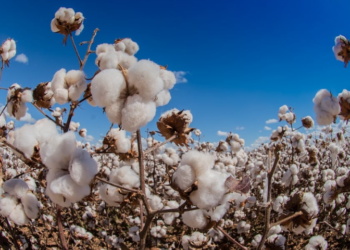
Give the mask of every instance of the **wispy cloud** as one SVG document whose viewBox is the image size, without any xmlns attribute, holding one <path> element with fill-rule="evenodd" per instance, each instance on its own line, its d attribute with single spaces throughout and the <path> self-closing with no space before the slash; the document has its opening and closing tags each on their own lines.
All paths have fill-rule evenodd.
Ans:
<svg viewBox="0 0 350 250">
<path fill-rule="evenodd" d="M 237 126 L 236 129 L 237 130 L 244 130 L 245 129 L 242 125 L 242 127 Z"/>
<path fill-rule="evenodd" d="M 261 136 L 257 138 L 250 146 L 246 147 L 246 150 L 252 150 L 259 147 L 262 144 L 267 142 L 267 140 L 268 142 L 270 138 L 268 137 Z"/>
<path fill-rule="evenodd" d="M 185 77 L 185 75 L 188 73 L 184 71 L 173 71 L 174 75 L 175 74 L 177 84 L 178 83 L 187 83 L 188 81 Z"/>
<path fill-rule="evenodd" d="M 264 130 L 271 130 L 271 128 L 267 126 L 266 127 L 265 125 Z"/>
<path fill-rule="evenodd" d="M 31 115 L 31 114 L 27 112 L 24 117 L 20 118 L 20 121 L 25 122 L 31 123 L 35 123 L 36 121 Z"/>
<path fill-rule="evenodd" d="M 90 142 L 94 141 L 94 137 L 91 135 L 87 135 L 84 139 L 88 142 Z"/>
<path fill-rule="evenodd" d="M 266 121 L 266 124 L 276 123 L 279 121 L 276 119 L 270 119 Z"/>
<path fill-rule="evenodd" d="M 17 55 L 15 59 L 15 61 L 26 64 L 28 64 L 28 57 L 26 55 L 22 53 L 22 54 Z"/>
<path fill-rule="evenodd" d="M 228 134 L 228 132 L 220 131 L 220 129 L 217 133 L 218 136 L 227 136 Z"/>
</svg>

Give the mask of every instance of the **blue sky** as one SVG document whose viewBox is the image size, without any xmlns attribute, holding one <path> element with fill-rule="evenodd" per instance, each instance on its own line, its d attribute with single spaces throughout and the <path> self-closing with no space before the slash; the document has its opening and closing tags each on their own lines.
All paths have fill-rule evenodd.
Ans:
<svg viewBox="0 0 350 250">
<path fill-rule="evenodd" d="M 86 18 L 84 22 L 85 28 L 80 36 L 75 37 L 76 43 L 89 40 L 95 28 L 100 28 L 93 49 L 100 43 L 113 43 L 114 39 L 128 37 L 139 43 L 140 51 L 135 55 L 139 59 L 149 59 L 161 65 L 169 65 L 168 70 L 184 72 L 185 83 L 178 83 L 171 92 L 172 99 L 168 105 L 158 108 L 156 118 L 146 126 L 151 130 L 156 130 L 156 121 L 163 112 L 173 108 L 190 109 L 195 119 L 191 125 L 201 130 L 205 140 L 214 142 L 225 138 L 218 136 L 218 130 L 237 133 L 246 140 L 246 146 L 251 145 L 258 137 L 269 137 L 272 131 L 264 130 L 265 125 L 274 129 L 279 123 L 265 124 L 268 119 L 277 119 L 278 108 L 285 104 L 294 108 L 298 120 L 296 126 L 300 125 L 300 118 L 309 115 L 314 116 L 312 99 L 319 89 L 326 88 L 336 95 L 348 86 L 349 69 L 345 69 L 342 63 L 335 60 L 332 50 L 335 36 L 342 34 L 350 38 L 348 16 L 350 2 L 343 0 L 282 1 L 278 0 L 264 1 L 255 0 L 237 1 L 96 1 L 22 1 L 12 0 L 2 3 L 2 8 L 0 36 L 1 43 L 7 38 L 14 38 L 17 43 L 17 54 L 25 54 L 28 59 L 27 63 L 12 61 L 9 69 L 5 68 L 1 82 L 1 87 L 7 87 L 16 82 L 25 87 L 35 88 L 38 83 L 51 80 L 55 72 L 62 68 L 77 69 L 79 65 L 72 46 L 69 42 L 65 48 L 61 43 L 64 36 L 50 32 L 50 23 L 59 7 L 70 7 L 83 13 Z M 109 129 L 110 124 L 101 109 L 91 107 L 86 103 L 77 109 L 73 121 L 79 121 L 96 140 Z M 96 56 L 92 54 L 84 70 L 87 76 L 92 76 L 97 69 L 94 63 Z M 34 119 L 39 119 L 43 116 L 29 105 L 29 111 Z M 6 91 L 1 91 L 0 96 L 0 103 L 6 103 Z M 79 48 L 81 55 L 85 53 L 86 45 Z"/>
</svg>

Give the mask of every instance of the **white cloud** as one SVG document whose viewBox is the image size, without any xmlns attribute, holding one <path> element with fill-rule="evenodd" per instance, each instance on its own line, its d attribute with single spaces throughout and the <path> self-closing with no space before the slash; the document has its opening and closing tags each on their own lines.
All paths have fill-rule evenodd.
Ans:
<svg viewBox="0 0 350 250">
<path fill-rule="evenodd" d="M 94 137 L 90 135 L 87 135 L 84 139 L 88 142 L 92 142 L 94 139 Z"/>
<path fill-rule="evenodd" d="M 24 54 L 23 53 L 18 55 L 17 55 L 15 59 L 15 61 L 26 64 L 28 63 L 28 57 Z"/>
<path fill-rule="evenodd" d="M 276 123 L 279 121 L 276 119 L 270 119 L 266 121 L 266 124 Z"/>
<path fill-rule="evenodd" d="M 236 129 L 237 130 L 244 130 L 245 129 L 242 125 L 242 127 L 237 126 Z"/>
<path fill-rule="evenodd" d="M 25 116 L 19 119 L 21 120 L 19 121 L 31 123 L 35 123 L 36 121 L 31 115 L 30 113 L 26 112 Z"/>
<path fill-rule="evenodd" d="M 261 136 L 257 138 L 250 146 L 246 147 L 246 150 L 252 150 L 259 147 L 261 144 L 265 143 L 271 139 L 268 137 Z"/>
<path fill-rule="evenodd" d="M 220 131 L 220 129 L 217 133 L 218 136 L 227 136 L 228 134 L 228 132 Z"/>
<path fill-rule="evenodd" d="M 185 77 L 185 75 L 188 73 L 184 71 L 173 71 L 174 75 L 175 74 L 177 84 L 178 83 L 187 83 L 188 81 Z"/>
<path fill-rule="evenodd" d="M 266 127 L 265 125 L 264 130 L 271 130 L 271 128 L 267 126 Z"/>
</svg>

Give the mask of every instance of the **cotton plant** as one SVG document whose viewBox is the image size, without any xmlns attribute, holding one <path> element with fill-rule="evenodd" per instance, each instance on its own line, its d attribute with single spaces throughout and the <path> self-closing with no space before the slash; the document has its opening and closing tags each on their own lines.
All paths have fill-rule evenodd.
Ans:
<svg viewBox="0 0 350 250">
<path fill-rule="evenodd" d="M 347 65 L 350 59 L 350 55 L 348 49 L 350 46 L 350 44 L 346 37 L 342 35 L 340 35 L 335 38 L 335 46 L 332 47 L 336 59 L 342 62 L 344 62 L 345 67 L 347 67 Z"/>
<path fill-rule="evenodd" d="M 15 83 L 13 84 L 12 84 L 8 90 L 7 97 L 7 112 L 18 120 L 26 115 L 26 113 L 28 109 L 25 103 L 32 102 L 33 99 L 31 90 L 27 88 L 22 89 L 22 88 L 19 84 Z"/>
<path fill-rule="evenodd" d="M 11 179 L 5 182 L 4 182 L 2 187 L 4 192 L 1 196 L 0 203 L 0 214 L 6 217 L 18 225 L 23 225 L 29 223 L 30 219 L 35 219 L 38 217 L 39 213 L 38 201 L 36 197 L 30 190 L 26 182 L 21 179 Z"/>
<path fill-rule="evenodd" d="M 335 120 L 337 116 L 340 112 L 340 106 L 337 97 L 333 96 L 329 91 L 325 89 L 320 89 L 316 94 L 313 100 L 314 104 L 314 110 L 316 114 L 316 120 L 318 125 L 328 125 L 335 121 Z"/>
<path fill-rule="evenodd" d="M 0 53 L 2 61 L 6 64 L 5 65 L 9 66 L 9 62 L 16 54 L 16 42 L 12 39 L 8 38 L 10 39 L 6 39 L 3 43 L 0 48 Z"/>
<path fill-rule="evenodd" d="M 278 117 L 281 120 L 279 121 L 285 120 L 287 123 L 292 124 L 295 122 L 296 118 L 295 114 L 289 109 L 287 105 L 284 105 L 279 108 Z"/>
<path fill-rule="evenodd" d="M 68 8 L 62 7 L 55 13 L 55 17 L 52 19 L 51 24 L 51 31 L 55 33 L 59 33 L 64 35 L 66 36 L 64 42 L 66 42 L 67 36 L 71 34 L 74 30 L 76 35 L 80 35 L 84 27 L 84 26 L 83 22 L 85 18 L 81 12 L 75 12 L 72 8 Z"/>
</svg>

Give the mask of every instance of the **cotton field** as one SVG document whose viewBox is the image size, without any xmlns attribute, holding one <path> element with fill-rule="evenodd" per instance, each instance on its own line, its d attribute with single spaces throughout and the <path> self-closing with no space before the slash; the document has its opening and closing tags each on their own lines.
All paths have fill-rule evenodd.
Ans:
<svg viewBox="0 0 350 250">
<path fill-rule="evenodd" d="M 118 39 L 101 44 L 92 44 L 99 31 L 95 29 L 90 40 L 83 45 L 87 47 L 85 55 L 78 54 L 72 33 L 80 34 L 84 27 L 84 14 L 63 6 L 55 13 L 51 23 L 51 31 L 63 35 L 63 43 L 73 42 L 72 58 L 77 57 L 77 67 L 73 69 L 58 68 L 51 81 L 39 83 L 33 90 L 15 83 L 6 86 L 7 99 L 0 115 L 0 246 L 4 249 L 243 249 L 315 249 L 350 249 L 350 140 L 346 125 L 350 117 L 350 92 L 344 89 L 340 94 L 334 95 L 326 89 L 318 90 L 313 100 L 315 114 L 297 119 L 298 111 L 287 105 L 276 107 L 276 117 L 281 123 L 271 133 L 269 142 L 249 151 L 245 150 L 245 140 L 235 133 L 229 133 L 225 139 L 216 143 L 205 141 L 199 128 L 192 127 L 191 123 L 196 115 L 188 110 L 170 109 L 157 118 L 157 130 L 141 134 L 156 114 L 156 109 L 169 103 L 177 79 L 171 70 L 148 59 L 136 58 L 140 46 L 130 38 Z M 102 109 L 111 124 L 109 131 L 101 131 L 104 135 L 101 146 L 82 141 L 87 135 L 87 129 L 75 119 L 75 112 L 85 112 L 76 108 L 83 104 Z M 0 75 L 5 73 L 17 51 L 15 39 L 6 39 L 0 49 L 2 67 Z M 347 65 L 350 59 L 350 42 L 342 35 L 335 38 L 334 53 L 336 59 Z M 29 106 L 40 111 L 43 119 L 16 128 L 13 121 L 7 121 L 5 113 L 18 120 L 25 116 Z M 90 80 L 91 72 L 83 72 L 87 59 L 95 60 L 96 70 Z M 316 124 L 323 127 L 320 133 L 309 132 Z M 340 120 L 344 126 L 331 126 Z"/>
</svg>

